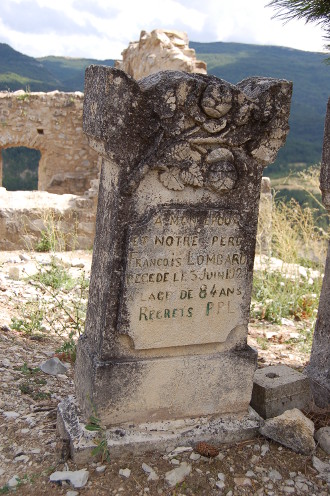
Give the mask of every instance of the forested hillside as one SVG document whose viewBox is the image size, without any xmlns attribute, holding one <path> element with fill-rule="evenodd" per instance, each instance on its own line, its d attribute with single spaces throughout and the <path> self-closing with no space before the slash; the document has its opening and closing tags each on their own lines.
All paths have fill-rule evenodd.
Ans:
<svg viewBox="0 0 330 496">
<path fill-rule="evenodd" d="M 50 91 L 54 89 L 61 89 L 62 84 L 41 62 L 34 58 L 22 54 L 12 49 L 9 45 L 0 43 L 0 90 L 6 90 L 15 91 L 19 89 L 28 89 L 31 91 Z"/>
<path fill-rule="evenodd" d="M 65 91 L 84 91 L 84 76 L 85 70 L 88 66 L 94 64 L 99 65 L 114 66 L 114 59 L 101 60 L 94 59 L 83 59 L 49 56 L 37 60 L 52 73 L 61 83 L 62 89 Z"/>
<path fill-rule="evenodd" d="M 281 149 L 276 163 L 267 169 L 267 174 L 273 176 L 283 176 L 291 170 L 295 170 L 320 162 L 321 154 L 326 103 L 330 93 L 330 65 L 324 63 L 325 55 L 319 53 L 307 52 L 281 47 L 218 42 L 208 43 L 191 42 L 190 46 L 196 50 L 198 58 L 207 61 L 208 73 L 234 83 L 251 76 L 261 76 L 287 79 L 293 81 L 294 86 L 290 124 L 291 130 L 285 147 Z M 83 91 L 85 68 L 91 64 L 113 65 L 114 60 L 83 59 L 51 56 L 35 59 L 17 52 L 7 45 L 0 43 L 0 90 L 50 91 L 56 89 L 64 91 Z"/>
<path fill-rule="evenodd" d="M 319 53 L 307 52 L 282 47 L 250 45 L 235 43 L 201 43 L 191 42 L 190 46 L 195 49 L 199 59 L 206 60 L 208 67 L 208 72 L 228 81 L 234 83 L 251 76 L 266 76 L 285 79 L 293 81 L 293 93 L 290 122 L 291 130 L 285 147 L 280 150 L 276 164 L 268 168 L 267 173 L 285 174 L 293 164 L 303 167 L 320 161 L 321 155 L 326 102 L 330 95 L 330 65 L 325 64 L 325 55 Z"/>
</svg>

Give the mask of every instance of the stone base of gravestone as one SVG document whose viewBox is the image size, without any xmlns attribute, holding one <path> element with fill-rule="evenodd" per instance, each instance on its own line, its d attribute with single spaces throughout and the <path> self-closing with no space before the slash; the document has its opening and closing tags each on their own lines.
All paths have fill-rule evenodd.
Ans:
<svg viewBox="0 0 330 496">
<path fill-rule="evenodd" d="M 216 446 L 223 443 L 234 443 L 254 438 L 263 422 L 260 416 L 251 408 L 244 414 L 239 415 L 229 414 L 214 418 L 205 417 L 189 418 L 156 422 L 146 422 L 137 425 L 130 423 L 105 429 L 101 432 L 93 432 L 86 430 L 82 414 L 75 398 L 72 395 L 59 404 L 57 429 L 59 436 L 64 440 L 69 441 L 71 457 L 74 463 L 85 464 L 91 460 L 92 452 L 100 441 L 106 439 L 108 448 L 111 458 L 118 457 L 126 453 L 133 454 L 140 454 L 157 449 L 164 452 L 182 445 L 194 447 L 198 442 L 202 441 Z"/>
<path fill-rule="evenodd" d="M 75 379 L 78 401 L 84 413 L 84 419 L 87 424 L 90 415 L 94 415 L 93 405 L 97 405 L 97 416 L 101 418 L 104 425 L 117 425 L 130 422 L 161 421 L 165 419 L 175 419 L 195 417 L 203 415 L 215 415 L 219 416 L 232 412 L 246 412 L 250 402 L 254 372 L 257 366 L 257 351 L 248 346 L 241 349 L 234 349 L 211 354 L 198 354 L 187 356 L 176 356 L 156 358 L 128 360 L 114 359 L 103 361 L 93 358 L 87 342 L 82 340 L 79 349 L 75 372 Z M 237 338 L 237 331 L 228 338 L 229 342 Z M 89 391 L 93 391 L 93 398 L 91 402 Z"/>
</svg>

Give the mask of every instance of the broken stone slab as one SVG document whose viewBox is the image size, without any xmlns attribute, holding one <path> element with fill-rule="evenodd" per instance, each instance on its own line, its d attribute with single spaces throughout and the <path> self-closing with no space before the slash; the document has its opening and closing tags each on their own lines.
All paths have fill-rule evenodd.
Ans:
<svg viewBox="0 0 330 496">
<path fill-rule="evenodd" d="M 318 430 L 315 434 L 315 439 L 320 447 L 329 455 L 330 455 L 330 426 L 326 426 L 319 429 Z"/>
<path fill-rule="evenodd" d="M 151 467 L 145 463 L 143 463 L 142 466 L 143 471 L 147 474 L 148 474 L 148 481 L 156 481 L 160 478 L 159 477 L 155 470 Z"/>
<path fill-rule="evenodd" d="M 119 475 L 125 477 L 125 478 L 129 478 L 131 474 L 131 470 L 127 468 L 123 469 L 120 469 L 119 471 Z"/>
<path fill-rule="evenodd" d="M 51 474 L 49 478 L 50 482 L 58 482 L 67 481 L 71 483 L 74 488 L 81 488 L 85 486 L 89 477 L 89 473 L 86 469 L 82 469 L 77 471 L 57 471 Z"/>
<path fill-rule="evenodd" d="M 18 485 L 20 481 L 20 477 L 18 475 L 14 475 L 8 482 L 7 484 L 9 488 L 14 488 Z"/>
<path fill-rule="evenodd" d="M 314 452 L 315 448 L 314 433 L 314 425 L 312 421 L 303 415 L 301 411 L 295 408 L 291 410 L 285 411 L 282 415 L 266 420 L 263 426 L 260 428 L 259 432 L 263 435 L 289 448 L 298 453 L 308 455 Z"/>
<path fill-rule="evenodd" d="M 111 457 L 120 457 L 123 453 L 136 454 L 142 454 L 156 449 L 165 452 L 169 445 L 193 447 L 200 441 L 219 443 L 237 442 L 255 437 L 262 422 L 261 417 L 250 408 L 248 413 L 244 415 L 227 415 L 212 419 L 205 417 L 166 421 L 154 423 L 150 422 L 138 425 L 127 424 L 117 427 L 108 428 L 105 432 L 108 447 Z M 70 396 L 60 403 L 57 427 L 58 434 L 63 439 L 70 439 L 70 452 L 72 460 L 78 464 L 84 464 L 90 461 L 98 434 L 85 429 L 85 423 L 74 396 Z"/>
<path fill-rule="evenodd" d="M 252 408 L 256 411 L 265 419 L 278 416 L 290 409 L 296 408 L 303 410 L 307 410 L 311 403 L 311 392 L 308 377 L 296 371 L 285 365 L 275 365 L 259 369 L 255 372 L 254 379 L 251 403 Z"/>
<path fill-rule="evenodd" d="M 186 462 L 182 462 L 179 467 L 175 468 L 170 471 L 166 472 L 165 476 L 165 480 L 167 484 L 171 487 L 173 487 L 180 483 L 184 481 L 184 480 L 190 473 L 192 469 L 192 466 Z"/>
</svg>

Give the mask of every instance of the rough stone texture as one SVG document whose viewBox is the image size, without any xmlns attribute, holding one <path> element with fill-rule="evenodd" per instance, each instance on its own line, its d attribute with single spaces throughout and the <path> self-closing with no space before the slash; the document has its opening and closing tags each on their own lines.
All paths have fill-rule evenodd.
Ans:
<svg viewBox="0 0 330 496">
<path fill-rule="evenodd" d="M 311 395 L 308 377 L 284 365 L 277 365 L 259 369 L 255 372 L 252 396 L 251 405 L 264 419 L 279 416 L 287 410 L 295 408 L 302 409 L 308 409 L 311 401 Z"/>
<path fill-rule="evenodd" d="M 91 188 L 82 196 L 68 194 L 58 195 L 45 192 L 36 192 L 24 191 L 10 192 L 0 187 L 0 250 L 34 249 L 36 245 L 41 239 L 41 233 L 54 225 L 60 233 L 61 243 L 61 249 L 92 249 L 95 232 L 95 215 L 97 196 L 97 180 L 94 180 Z"/>
<path fill-rule="evenodd" d="M 321 448 L 329 455 L 330 455 L 330 425 L 326 427 L 320 428 L 315 434 L 315 438 Z"/>
<path fill-rule="evenodd" d="M 311 380 L 311 385 L 314 401 L 317 406 L 323 408 L 328 408 L 330 405 L 330 244 L 329 242 L 323 282 L 319 305 L 317 321 L 315 327 L 310 362 L 306 369 L 307 374 Z M 323 150 L 321 167 L 320 186 L 322 193 L 323 202 L 329 213 L 330 211 L 330 100 L 329 98 L 325 123 Z"/>
<path fill-rule="evenodd" d="M 79 341 L 76 368 L 76 392 L 83 419 L 87 420 L 94 406 L 104 427 L 149 421 L 155 422 L 204 416 L 220 418 L 224 414 L 245 415 L 250 401 L 257 354 L 246 344 L 261 180 L 264 166 L 274 159 L 287 134 L 291 84 L 286 81 L 252 77 L 235 86 L 213 77 L 170 71 L 161 72 L 136 82 L 121 70 L 92 65 L 86 72 L 84 126 L 92 146 L 103 156 L 91 281 L 85 333 Z"/>
<path fill-rule="evenodd" d="M 330 463 L 328 462 L 324 462 L 315 456 L 313 456 L 313 466 L 319 473 L 318 477 L 324 480 L 330 485 Z"/>
<path fill-rule="evenodd" d="M 89 476 L 87 469 L 83 469 L 78 471 L 57 471 L 51 474 L 49 478 L 50 482 L 56 482 L 67 481 L 71 483 L 74 488 L 82 488 L 87 484 Z"/>
<path fill-rule="evenodd" d="M 123 61 L 117 61 L 115 67 L 124 71 L 135 79 L 140 79 L 156 72 L 166 70 L 178 70 L 190 73 L 197 73 L 206 74 L 206 63 L 202 61 L 197 60 L 194 49 L 189 48 L 189 41 L 186 33 L 178 31 L 156 29 L 150 33 L 142 31 L 138 42 L 130 42 L 128 48 L 122 52 Z"/>
<path fill-rule="evenodd" d="M 264 425 L 260 429 L 261 434 L 289 448 L 298 453 L 309 455 L 315 450 L 314 431 L 314 425 L 312 421 L 303 415 L 301 411 L 295 408 L 296 409 L 289 410 L 277 417 L 266 420 Z"/>
<path fill-rule="evenodd" d="M 39 367 L 44 373 L 52 375 L 63 374 L 67 373 L 67 367 L 60 361 L 58 357 L 53 357 L 41 363 Z"/>
<path fill-rule="evenodd" d="M 56 91 L 48 93 L 26 93 L 22 90 L 13 93 L 7 92 L 0 92 L 0 121 L 1 125 L 0 142 L 0 186 L 2 182 L 2 172 L 1 149 L 11 147 L 23 146 L 40 150 L 41 156 L 38 172 L 38 190 L 54 193 L 82 194 L 91 187 L 91 180 L 97 178 L 99 172 L 97 154 L 88 146 L 88 142 L 83 133 L 82 123 L 83 96 L 82 92 L 66 93 Z"/>
<path fill-rule="evenodd" d="M 190 473 L 192 469 L 192 466 L 186 462 L 182 462 L 179 467 L 173 469 L 165 474 L 165 480 L 170 487 L 173 487 L 180 483 L 184 481 L 184 480 Z"/>
</svg>

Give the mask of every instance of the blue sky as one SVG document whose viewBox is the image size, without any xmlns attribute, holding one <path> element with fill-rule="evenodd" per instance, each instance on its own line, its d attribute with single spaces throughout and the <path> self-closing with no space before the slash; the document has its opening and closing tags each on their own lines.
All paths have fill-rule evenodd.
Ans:
<svg viewBox="0 0 330 496">
<path fill-rule="evenodd" d="M 266 6 L 268 0 L 73 0 L 1 0 L 0 17 L 0 42 L 7 43 L 17 50 L 31 56 L 56 55 L 102 59 L 111 58 L 120 58 L 121 51 L 128 46 L 129 41 L 139 40 L 140 30 L 150 31 L 157 28 L 175 29 L 187 32 L 190 40 L 197 41 L 225 41 L 286 46 L 303 50 L 323 51 L 322 29 L 314 25 L 307 25 L 302 21 L 291 21 L 286 24 L 278 19 L 272 19 L 274 10 Z"/>
</svg>

